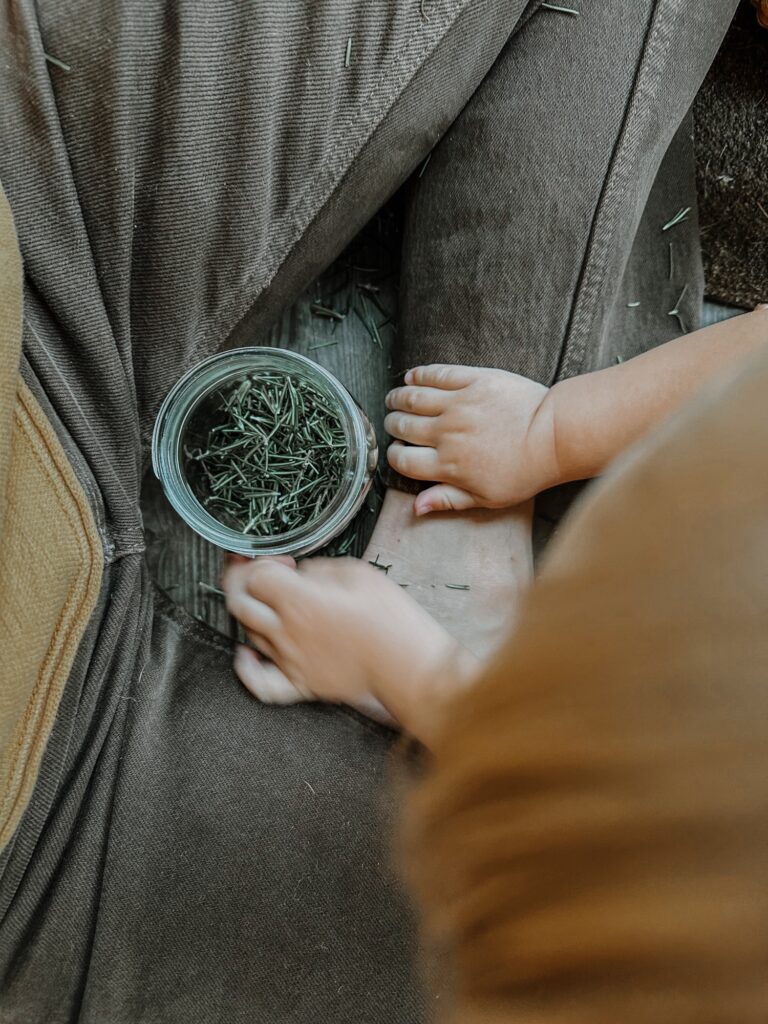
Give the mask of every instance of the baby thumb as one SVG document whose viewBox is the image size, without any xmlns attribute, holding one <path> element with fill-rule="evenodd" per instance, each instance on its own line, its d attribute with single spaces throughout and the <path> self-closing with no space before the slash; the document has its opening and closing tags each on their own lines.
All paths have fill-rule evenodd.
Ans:
<svg viewBox="0 0 768 1024">
<path fill-rule="evenodd" d="M 472 494 L 454 486 L 441 484 L 433 486 L 421 492 L 414 501 L 414 511 L 417 516 L 422 516 L 431 512 L 442 511 L 464 511 L 478 506 L 478 502 Z"/>
</svg>

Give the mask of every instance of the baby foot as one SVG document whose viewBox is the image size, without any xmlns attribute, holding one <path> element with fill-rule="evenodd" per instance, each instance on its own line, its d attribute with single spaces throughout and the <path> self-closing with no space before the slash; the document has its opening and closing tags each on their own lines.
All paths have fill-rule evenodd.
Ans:
<svg viewBox="0 0 768 1024">
<path fill-rule="evenodd" d="M 398 583 L 454 637 L 477 657 L 488 657 L 513 625 L 521 597 L 532 579 L 532 501 L 516 508 L 495 511 L 479 510 L 422 517 L 415 514 L 412 496 L 394 489 L 389 489 L 363 560 L 371 561 L 381 574 Z"/>
</svg>

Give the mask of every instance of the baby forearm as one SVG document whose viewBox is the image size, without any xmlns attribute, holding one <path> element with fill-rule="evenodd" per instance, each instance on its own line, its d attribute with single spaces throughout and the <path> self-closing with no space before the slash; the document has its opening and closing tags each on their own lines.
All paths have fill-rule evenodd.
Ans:
<svg viewBox="0 0 768 1024">
<path fill-rule="evenodd" d="M 418 657 L 412 660 L 412 671 L 394 673 L 373 687 L 373 695 L 397 721 L 403 730 L 429 749 L 437 732 L 441 729 L 444 715 L 450 706 L 451 698 L 472 685 L 481 672 L 482 663 L 458 642 L 447 643 L 444 655 L 423 666 L 418 666 Z"/>
<path fill-rule="evenodd" d="M 560 482 L 591 477 L 601 472 L 612 459 L 678 407 L 702 385 L 751 352 L 768 343 L 768 310 L 762 309 L 708 327 L 654 349 L 621 364 L 560 382 L 551 389 L 547 399 L 551 403 Z"/>
</svg>

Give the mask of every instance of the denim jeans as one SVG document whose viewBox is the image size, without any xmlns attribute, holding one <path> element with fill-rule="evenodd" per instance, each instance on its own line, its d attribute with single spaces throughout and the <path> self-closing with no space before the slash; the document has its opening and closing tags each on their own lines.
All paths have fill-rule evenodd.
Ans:
<svg viewBox="0 0 768 1024">
<path fill-rule="evenodd" d="M 627 309 L 636 289 L 689 285 L 680 308 L 690 327 L 699 287 L 694 201 L 679 173 L 691 154 L 685 115 L 731 17 L 734 0 L 695 6 L 681 0 L 583 1 L 579 17 L 515 0 L 395 0 L 363 5 L 346 0 L 134 4 L 21 0 L 0 13 L 5 60 L 0 64 L 0 173 L 16 222 L 26 275 L 22 373 L 64 446 L 97 523 L 106 558 L 100 598 L 79 644 L 31 800 L 0 862 L 0 1020 L 132 1024 L 139 1021 L 404 1022 L 423 1020 L 431 1002 L 420 981 L 413 916 L 396 877 L 397 800 L 390 782 L 394 735 L 339 707 L 258 707 L 232 679 L 230 645 L 157 593 L 147 572 L 139 495 L 154 414 L 172 382 L 200 357 L 258 335 L 433 151 L 411 190 L 403 251 L 401 363 L 427 359 L 493 364 L 549 380 L 610 362 L 620 351 L 633 352 L 675 329 L 666 299 Z M 675 234 L 677 280 L 667 280 L 665 235 L 642 211 L 666 218 L 688 204 L 693 211 Z M 681 154 L 658 171 L 673 139 Z"/>
</svg>

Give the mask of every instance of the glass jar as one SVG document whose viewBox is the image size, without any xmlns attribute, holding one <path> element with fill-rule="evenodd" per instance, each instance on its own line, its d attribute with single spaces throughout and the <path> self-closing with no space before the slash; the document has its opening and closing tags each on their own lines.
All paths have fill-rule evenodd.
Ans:
<svg viewBox="0 0 768 1024">
<path fill-rule="evenodd" d="M 303 556 L 322 548 L 346 528 L 360 508 L 371 485 L 379 457 L 374 429 L 363 412 L 339 380 L 324 368 L 304 356 L 282 349 L 267 347 L 236 348 L 213 356 L 196 365 L 179 380 L 167 395 L 156 418 L 152 441 L 152 459 L 153 469 L 171 505 L 189 526 L 207 540 L 228 551 L 251 557 L 284 555 Z M 321 392 L 339 417 L 347 444 L 346 461 L 338 494 L 314 520 L 286 532 L 269 536 L 256 536 L 240 532 L 212 516 L 194 494 L 185 471 L 184 447 L 186 432 L 198 409 L 215 391 L 246 376 L 261 372 L 285 373 L 308 382 Z"/>
</svg>

